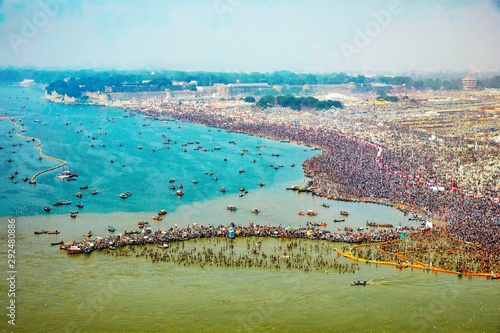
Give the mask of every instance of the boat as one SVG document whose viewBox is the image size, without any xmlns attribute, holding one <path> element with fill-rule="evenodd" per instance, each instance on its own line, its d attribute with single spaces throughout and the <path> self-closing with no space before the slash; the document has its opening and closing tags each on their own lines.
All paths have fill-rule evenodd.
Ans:
<svg viewBox="0 0 500 333">
<path fill-rule="evenodd" d="M 83 249 L 79 248 L 81 247 L 75 246 L 69 246 L 71 247 L 67 248 L 67 253 L 70 254 L 79 254 L 83 253 Z"/>
<path fill-rule="evenodd" d="M 120 198 L 125 199 L 129 197 L 125 194 L 123 193 L 122 193 L 118 196 L 120 196 Z"/>
<path fill-rule="evenodd" d="M 220 192 L 225 193 L 226 191 L 226 190 L 223 186 L 221 189 L 220 187 Z"/>
<path fill-rule="evenodd" d="M 63 166 L 63 168 L 61 174 L 57 175 L 56 178 L 66 180 L 73 179 L 79 176 L 77 175 L 79 174 L 73 173 L 68 167 L 68 170 L 65 170 Z"/>
<path fill-rule="evenodd" d="M 193 180 L 192 183 L 194 184 L 198 184 L 198 181 L 197 180 Z"/>
<path fill-rule="evenodd" d="M 351 282 L 351 286 L 366 286 L 367 282 L 366 281 L 362 281 L 358 280 L 357 281 L 353 281 Z"/>
<path fill-rule="evenodd" d="M 179 196 L 183 196 L 184 195 L 183 191 L 179 190 L 177 192 L 176 190 L 176 195 Z"/>
<path fill-rule="evenodd" d="M 90 193 L 92 193 L 92 195 L 94 195 L 98 194 L 98 190 L 94 190 Z"/>
<path fill-rule="evenodd" d="M 299 211 L 296 213 L 300 216 L 304 216 L 306 214 L 304 212 L 300 211 Z"/>
<path fill-rule="evenodd" d="M 175 179 L 171 178 L 170 178 L 168 182 L 171 183 L 175 182 Z"/>
<path fill-rule="evenodd" d="M 162 220 L 162 218 L 160 216 L 156 215 L 155 214 L 152 218 L 153 220 L 157 220 L 158 221 Z"/>
<path fill-rule="evenodd" d="M 115 232 L 116 229 L 112 226 L 110 226 L 112 225 L 108 226 L 107 230 L 110 232 Z"/>
<path fill-rule="evenodd" d="M 377 227 L 379 226 L 378 223 L 374 222 L 368 222 L 367 220 L 366 225 L 367 226 L 373 227 Z"/>
<path fill-rule="evenodd" d="M 332 221 L 337 222 L 345 222 L 345 219 L 335 219 Z"/>
<path fill-rule="evenodd" d="M 378 225 L 380 226 L 378 227 L 387 228 L 393 228 L 393 225 L 392 224 L 382 223 Z"/>
<path fill-rule="evenodd" d="M 174 190 L 176 189 L 175 185 L 171 185 L 170 187 L 173 191 Z"/>
<path fill-rule="evenodd" d="M 254 208 L 252 211 L 252 213 L 257 214 L 260 212 L 257 208 Z"/>
<path fill-rule="evenodd" d="M 331 206 L 329 204 L 325 203 L 323 203 L 322 206 L 326 208 L 329 208 Z"/>
<path fill-rule="evenodd" d="M 77 207 L 82 208 L 85 206 L 80 202 L 79 201 L 76 205 Z"/>
<path fill-rule="evenodd" d="M 88 186 L 87 185 L 84 185 L 80 186 L 80 189 L 88 189 Z"/>
<path fill-rule="evenodd" d="M 237 207 L 233 205 L 227 205 L 227 210 L 234 211 L 238 210 L 237 209 Z"/>
<path fill-rule="evenodd" d="M 315 216 L 318 214 L 312 210 L 308 210 L 306 213 L 306 215 L 311 216 Z"/>
<path fill-rule="evenodd" d="M 240 168 L 239 173 L 243 173 L 246 171 L 243 169 L 241 169 Z"/>
<path fill-rule="evenodd" d="M 90 238 L 90 236 L 91 238 L 93 234 L 92 231 L 90 231 L 85 235 Z"/>
<path fill-rule="evenodd" d="M 77 212 L 75 213 L 76 212 L 71 212 L 70 215 L 71 218 L 76 218 L 77 216 Z"/>
<path fill-rule="evenodd" d="M 160 210 L 158 213 L 158 215 L 163 215 L 167 214 L 167 211 L 163 209 L 164 210 Z"/>
<path fill-rule="evenodd" d="M 71 201 L 59 201 L 61 202 L 57 202 L 53 203 L 53 206 L 70 205 L 71 203 Z"/>
<path fill-rule="evenodd" d="M 340 211 L 340 215 L 344 216 L 348 216 L 350 214 L 346 211 Z"/>
<path fill-rule="evenodd" d="M 62 245 L 63 243 L 63 241 L 58 241 L 60 242 L 51 242 L 51 246 L 58 245 Z"/>
<path fill-rule="evenodd" d="M 500 279 L 500 276 L 496 275 L 493 274 L 493 276 L 492 274 L 490 278 L 493 280 Z"/>
<path fill-rule="evenodd" d="M 44 206 L 44 210 L 47 212 L 50 212 L 50 207 L 48 206 Z"/>
<path fill-rule="evenodd" d="M 127 197 L 131 196 L 131 192 L 127 191 L 126 190 L 125 194 Z"/>
<path fill-rule="evenodd" d="M 313 227 L 327 227 L 327 224 L 324 222 L 307 222 L 307 225 Z"/>
<path fill-rule="evenodd" d="M 45 233 L 50 234 L 58 234 L 61 232 L 59 230 L 55 230 L 53 231 L 48 231 Z"/>
<path fill-rule="evenodd" d="M 82 193 L 81 192 L 77 192 L 75 195 L 77 196 L 75 197 L 81 198 L 82 197 Z"/>
<path fill-rule="evenodd" d="M 169 248 L 169 245 L 167 244 L 158 244 L 157 247 L 161 249 L 165 249 Z"/>
<path fill-rule="evenodd" d="M 49 231 L 45 230 L 37 230 L 39 231 L 34 231 L 34 234 L 38 235 L 39 234 L 45 234 Z"/>
<path fill-rule="evenodd" d="M 263 182 L 259 182 L 259 186 L 263 187 L 265 184 Z"/>
</svg>

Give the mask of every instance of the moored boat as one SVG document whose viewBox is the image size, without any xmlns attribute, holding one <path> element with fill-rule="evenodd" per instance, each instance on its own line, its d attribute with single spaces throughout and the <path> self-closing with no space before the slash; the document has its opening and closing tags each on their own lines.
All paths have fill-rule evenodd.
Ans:
<svg viewBox="0 0 500 333">
<path fill-rule="evenodd" d="M 50 212 L 50 207 L 48 206 L 44 206 L 44 211 L 49 212 Z"/>
<path fill-rule="evenodd" d="M 83 249 L 79 248 L 81 247 L 75 246 L 69 246 L 71 247 L 67 248 L 67 254 L 79 254 L 83 253 Z"/>
<path fill-rule="evenodd" d="M 55 230 L 53 231 L 48 231 L 45 233 L 50 234 L 58 234 L 61 232 L 59 230 Z"/>
<path fill-rule="evenodd" d="M 63 243 L 63 241 L 58 241 L 60 242 L 51 242 L 51 246 L 58 245 L 62 245 Z"/>
<path fill-rule="evenodd" d="M 237 209 L 237 207 L 233 205 L 227 205 L 227 210 L 234 211 L 238 210 Z"/>
<path fill-rule="evenodd" d="M 159 215 L 163 215 L 167 214 L 167 211 L 164 209 L 163 209 L 159 211 L 158 214 Z"/>
<path fill-rule="evenodd" d="M 340 211 L 340 215 L 344 216 L 348 216 L 350 214 L 346 211 Z"/>
<path fill-rule="evenodd" d="M 112 225 L 108 226 L 107 230 L 110 232 L 115 232 L 116 229 L 112 226 L 110 226 Z"/>
<path fill-rule="evenodd" d="M 157 220 L 158 221 L 162 220 L 162 218 L 160 216 L 156 215 L 155 214 L 152 218 L 153 220 Z"/>
</svg>

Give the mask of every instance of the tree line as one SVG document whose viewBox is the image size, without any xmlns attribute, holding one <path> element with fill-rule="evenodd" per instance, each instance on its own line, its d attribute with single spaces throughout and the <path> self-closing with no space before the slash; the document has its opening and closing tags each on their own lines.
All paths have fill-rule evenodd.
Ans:
<svg viewBox="0 0 500 333">
<path fill-rule="evenodd" d="M 237 72 L 221 72 L 183 71 L 167 70 L 152 72 L 144 70 L 123 71 L 115 70 L 104 71 L 90 70 L 44 70 L 8 67 L 0 70 L 0 82 L 14 83 L 27 79 L 33 79 L 37 82 L 48 84 L 48 90 L 77 97 L 84 91 L 97 92 L 103 92 L 105 86 L 115 87 L 114 91 L 132 91 L 136 89 L 144 91 L 187 89 L 194 90 L 197 86 L 211 86 L 215 84 L 254 83 L 266 83 L 271 86 L 276 85 L 285 86 L 286 93 L 294 94 L 294 86 L 322 84 L 338 84 L 357 83 L 354 92 L 366 92 L 373 90 L 372 83 L 378 83 L 392 85 L 403 85 L 407 88 L 413 88 L 419 90 L 429 89 L 436 90 L 458 90 L 462 88 L 461 79 L 464 75 L 453 77 L 449 74 L 424 78 L 405 76 L 379 76 L 351 75 L 344 73 L 329 73 L 325 74 L 297 73 L 286 71 L 241 73 Z M 478 79 L 478 88 L 500 88 L 500 74 L 492 77 Z M 190 82 L 195 81 L 197 85 L 193 84 L 187 87 L 172 86 L 172 81 Z"/>
<path fill-rule="evenodd" d="M 319 100 L 311 96 L 307 97 L 295 97 L 291 95 L 283 95 L 275 96 L 271 95 L 267 95 L 262 97 L 257 101 L 256 106 L 264 109 L 275 106 L 286 107 L 290 108 L 293 110 L 300 110 L 303 108 L 307 108 L 319 110 L 327 110 L 333 108 L 343 108 L 343 104 L 341 102 L 332 100 Z M 251 102 L 251 99 L 245 97 L 245 101 Z"/>
</svg>

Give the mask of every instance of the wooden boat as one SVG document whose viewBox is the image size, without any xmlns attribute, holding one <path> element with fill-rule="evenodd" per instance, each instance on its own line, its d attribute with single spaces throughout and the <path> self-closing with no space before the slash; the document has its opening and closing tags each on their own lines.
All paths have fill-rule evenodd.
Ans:
<svg viewBox="0 0 500 333">
<path fill-rule="evenodd" d="M 39 231 L 34 231 L 34 234 L 38 235 L 39 234 L 45 234 L 49 232 L 46 230 L 37 230 Z"/>
<path fill-rule="evenodd" d="M 323 203 L 322 206 L 326 208 L 329 208 L 331 206 L 329 204 L 325 203 Z"/>
<path fill-rule="evenodd" d="M 394 226 L 391 224 L 382 223 L 378 225 L 380 226 L 379 227 L 387 228 L 391 228 Z"/>
<path fill-rule="evenodd" d="M 82 193 L 81 192 L 77 192 L 75 195 L 77 196 L 75 197 L 81 198 L 82 197 Z"/>
<path fill-rule="evenodd" d="M 80 186 L 80 189 L 88 189 L 88 186 L 87 185 L 84 185 Z"/>
<path fill-rule="evenodd" d="M 163 209 L 164 210 L 160 210 L 158 213 L 158 215 L 163 215 L 167 214 L 167 211 Z"/>
<path fill-rule="evenodd" d="M 257 214 L 259 213 L 259 210 L 256 208 L 255 207 L 252 211 L 252 213 Z"/>
<path fill-rule="evenodd" d="M 362 281 L 358 280 L 357 281 L 353 281 L 351 282 L 351 286 L 366 286 L 367 282 L 366 281 Z"/>
<path fill-rule="evenodd" d="M 337 222 L 345 222 L 345 219 L 335 219 L 332 221 Z"/>
<path fill-rule="evenodd" d="M 57 202 L 53 203 L 53 206 L 56 206 L 67 205 L 71 204 L 71 201 L 59 201 L 61 202 Z"/>
<path fill-rule="evenodd" d="M 317 214 L 317 213 L 311 210 L 308 210 L 306 213 L 306 215 L 311 216 L 316 216 Z"/>
<path fill-rule="evenodd" d="M 377 227 L 379 226 L 378 223 L 374 222 L 368 222 L 367 220 L 366 225 L 367 226 L 373 227 Z"/>
<path fill-rule="evenodd" d="M 58 245 L 62 245 L 63 243 L 63 241 L 58 241 L 60 242 L 51 242 L 51 246 Z"/>
<path fill-rule="evenodd" d="M 152 218 L 153 220 L 157 220 L 158 221 L 162 220 L 162 218 L 160 216 L 156 215 L 155 214 Z"/>
<path fill-rule="evenodd" d="M 300 211 L 296 213 L 300 216 L 304 216 L 306 214 L 304 212 Z"/>
<path fill-rule="evenodd" d="M 344 216 L 348 216 L 349 215 L 347 211 L 340 211 L 340 215 Z"/>
<path fill-rule="evenodd" d="M 45 233 L 50 234 L 58 234 L 61 232 L 57 230 L 53 230 L 55 231 L 48 231 Z"/>
<path fill-rule="evenodd" d="M 147 222 L 145 221 L 139 221 L 138 224 L 138 226 L 142 226 L 150 223 Z"/>
</svg>

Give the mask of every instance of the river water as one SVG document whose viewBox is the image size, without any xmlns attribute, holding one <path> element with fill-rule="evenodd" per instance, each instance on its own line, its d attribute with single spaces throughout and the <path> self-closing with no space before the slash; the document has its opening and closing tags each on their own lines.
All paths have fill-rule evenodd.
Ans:
<svg viewBox="0 0 500 333">
<path fill-rule="evenodd" d="M 16 226 L 16 326 L 8 325 L 6 315 L 0 322 L 1 332 L 340 332 L 500 332 L 499 286 L 497 282 L 480 278 L 458 278 L 452 275 L 364 264 L 354 273 L 329 272 L 321 269 L 309 272 L 296 269 L 198 267 L 164 262 L 154 263 L 142 257 L 113 255 L 97 252 L 87 255 L 70 256 L 50 242 L 81 240 L 90 229 L 96 235 L 109 236 L 106 226 L 113 225 L 119 233 L 126 229 L 136 229 L 137 221 L 147 220 L 156 228 L 164 229 L 191 224 L 268 224 L 294 227 L 305 226 L 307 221 L 325 221 L 330 230 L 347 226 L 357 228 L 370 221 L 417 226 L 393 208 L 380 205 L 328 201 L 330 208 L 322 207 L 323 198 L 284 190 L 294 184 L 302 185 L 305 181 L 300 165 L 306 159 L 320 153 L 309 148 L 171 120 L 155 121 L 114 109 L 92 106 L 67 106 L 43 101 L 39 88 L 0 87 L 0 114 L 6 114 L 24 125 L 25 135 L 40 138 L 44 154 L 66 160 L 72 171 L 78 173 L 78 181 L 68 182 L 55 178 L 60 169 L 38 176 L 36 185 L 30 185 L 22 179 L 57 163 L 46 159 L 38 160 L 38 153 L 26 139 L 16 137 L 13 124 L 6 119 L 0 120 L 0 209 L 1 223 L 0 236 L 2 267 L 7 278 L 7 219 L 14 219 Z M 264 239 L 261 246 L 269 252 L 284 244 L 280 239 Z M 5 314 L 9 284 L 2 278 L 0 297 Z M 324 249 L 331 251 L 331 260 L 349 262 L 333 254 L 333 248 L 343 246 L 338 243 L 324 243 Z M 163 220 L 154 222 L 150 219 L 160 208 L 169 211 Z M 214 239 L 185 242 L 185 246 L 208 246 Z M 34 235 L 33 230 L 60 230 L 60 235 Z M 350 213 L 345 222 L 332 223 L 342 209 Z M 237 238 L 233 245 L 240 251 L 245 251 L 245 239 Z M 317 211 L 317 216 L 298 217 L 297 211 Z M 177 196 L 170 186 L 184 185 L 182 197 Z M 53 202 L 71 200 L 71 206 L 52 207 Z M 352 287 L 350 281 L 367 280 L 369 285 Z M 133 194 L 127 199 L 118 198 L 126 190 Z M 239 197 L 239 187 L 247 189 L 249 194 Z M 225 209 L 230 204 L 238 206 L 236 213 Z M 69 211 L 79 210 L 77 218 L 69 218 Z M 73 205 L 77 200 L 85 204 L 79 209 Z M 51 213 L 42 211 L 45 205 L 51 206 Z M 8 178 L 16 169 L 20 173 L 12 179 Z M 317 243 L 301 240 L 305 247 Z M 257 215 L 250 213 L 254 207 L 262 212 Z M 82 192 L 82 199 L 74 197 L 76 192 Z M 88 190 L 80 190 L 80 185 L 89 185 Z M 89 193 L 94 189 L 100 191 L 96 196 Z"/>
</svg>

